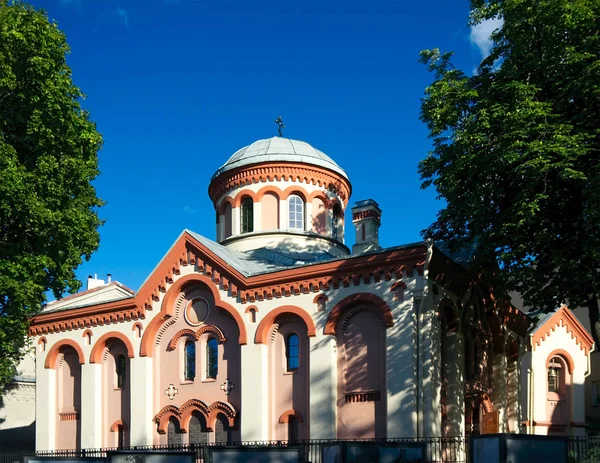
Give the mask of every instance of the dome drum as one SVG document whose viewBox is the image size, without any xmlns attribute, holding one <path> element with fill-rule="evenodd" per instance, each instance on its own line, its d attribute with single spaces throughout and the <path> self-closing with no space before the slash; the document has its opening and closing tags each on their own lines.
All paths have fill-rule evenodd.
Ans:
<svg viewBox="0 0 600 463">
<path fill-rule="evenodd" d="M 345 172 L 326 155 L 303 142 L 275 137 L 274 139 L 260 140 L 234 154 L 213 176 L 209 189 L 217 214 L 217 241 L 225 245 L 234 247 L 238 250 L 249 250 L 267 246 L 278 246 L 285 241 L 294 249 L 302 250 L 314 247 L 317 240 L 322 240 L 318 248 L 336 247 L 334 255 L 349 253 L 344 245 L 344 212 L 351 193 L 351 185 Z"/>
</svg>

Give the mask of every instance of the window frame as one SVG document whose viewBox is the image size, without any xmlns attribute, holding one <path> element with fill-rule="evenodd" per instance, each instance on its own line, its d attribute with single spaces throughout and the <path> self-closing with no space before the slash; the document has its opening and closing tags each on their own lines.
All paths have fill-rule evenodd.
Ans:
<svg viewBox="0 0 600 463">
<path fill-rule="evenodd" d="M 286 372 L 295 372 L 299 370 L 300 366 L 300 339 L 299 335 L 294 332 L 287 335 L 285 339 Z M 294 339 L 296 340 L 296 344 L 292 346 L 292 341 Z M 295 349 L 295 355 L 291 352 L 294 347 Z"/>
<path fill-rule="evenodd" d="M 218 376 L 219 364 L 219 347 L 218 340 L 212 336 L 207 339 L 206 344 L 206 372 L 205 370 L 206 379 L 211 380 L 216 380 Z M 214 350 L 214 357 L 212 360 L 211 357 Z"/>
<path fill-rule="evenodd" d="M 305 201 L 299 194 L 293 194 L 288 197 L 287 203 L 288 205 L 288 215 L 287 219 L 288 229 L 293 230 L 304 231 L 306 226 L 305 207 Z M 298 226 L 298 214 L 300 214 L 301 219 L 300 226 Z M 292 220 L 291 215 L 294 214 L 294 218 Z"/>
<path fill-rule="evenodd" d="M 116 385 L 116 389 L 125 389 L 127 382 L 127 359 L 124 354 L 120 354 L 116 356 L 115 361 Z"/>
<path fill-rule="evenodd" d="M 184 344 L 184 381 L 194 381 L 196 376 L 196 344 L 194 340 L 187 338 Z M 190 358 L 190 353 L 188 348 L 192 348 L 193 350 L 192 358 Z"/>
<path fill-rule="evenodd" d="M 240 233 L 249 233 L 254 231 L 254 211 L 253 207 L 254 203 L 253 199 L 249 197 L 242 198 L 240 205 Z"/>
</svg>

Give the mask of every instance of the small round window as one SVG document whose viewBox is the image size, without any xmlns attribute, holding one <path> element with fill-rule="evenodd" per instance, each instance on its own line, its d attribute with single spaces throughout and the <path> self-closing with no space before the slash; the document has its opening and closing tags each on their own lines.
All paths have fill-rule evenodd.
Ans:
<svg viewBox="0 0 600 463">
<path fill-rule="evenodd" d="M 199 298 L 191 301 L 187 306 L 185 312 L 185 318 L 187 323 L 191 325 L 196 326 L 204 322 L 208 315 L 209 311 L 209 305 L 207 301 L 203 298 Z"/>
</svg>

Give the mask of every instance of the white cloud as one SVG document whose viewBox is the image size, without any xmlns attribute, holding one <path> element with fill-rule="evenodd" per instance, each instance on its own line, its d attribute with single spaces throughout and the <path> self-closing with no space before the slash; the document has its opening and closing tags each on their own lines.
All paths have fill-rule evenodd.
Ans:
<svg viewBox="0 0 600 463">
<path fill-rule="evenodd" d="M 499 18 L 493 18 L 471 27 L 470 38 L 471 43 L 475 45 L 480 51 L 483 58 L 488 56 L 492 47 L 492 43 L 489 36 L 497 29 L 501 27 L 503 23 L 503 19 Z"/>
<path fill-rule="evenodd" d="M 120 18 L 125 26 L 128 27 L 129 23 L 128 14 L 126 10 L 118 5 L 117 6 L 116 13 Z"/>
</svg>

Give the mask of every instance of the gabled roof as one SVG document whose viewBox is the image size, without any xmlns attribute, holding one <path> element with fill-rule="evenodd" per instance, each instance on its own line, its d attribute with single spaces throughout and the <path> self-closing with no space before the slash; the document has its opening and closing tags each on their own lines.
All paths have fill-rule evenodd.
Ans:
<svg viewBox="0 0 600 463">
<path fill-rule="evenodd" d="M 134 291 L 126 286 L 117 281 L 112 282 L 73 294 L 67 296 L 57 300 L 48 302 L 41 312 L 46 313 L 58 310 L 62 310 L 119 300 L 129 298 L 134 295 Z"/>
<path fill-rule="evenodd" d="M 534 350 L 553 333 L 558 326 L 564 326 L 587 356 L 594 344 L 592 336 L 588 333 L 584 326 L 580 323 L 570 309 L 565 304 L 558 309 L 553 312 L 544 313 L 542 312 L 534 312 L 527 314 L 531 317 L 537 320 L 536 323 L 530 332 L 531 341 L 531 345 Z"/>
<path fill-rule="evenodd" d="M 424 242 L 405 245 L 353 256 L 334 257 L 326 253 L 307 254 L 265 249 L 258 250 L 247 253 L 233 251 L 217 243 L 185 229 L 160 262 L 133 296 L 122 299 L 50 312 L 43 312 L 32 318 L 30 334 L 35 335 L 51 332 L 141 318 L 153 307 L 153 302 L 158 300 L 179 273 L 182 266 L 195 265 L 200 272 L 207 276 L 222 290 L 231 292 L 231 296 L 238 297 L 242 303 L 311 291 L 316 292 L 349 285 L 352 280 L 356 286 L 362 281 L 367 282 L 402 278 L 402 271 L 407 270 L 411 275 L 416 267 L 422 275 L 427 249 Z M 309 257 L 314 261 L 307 263 Z"/>
</svg>

